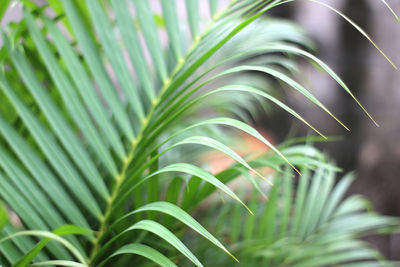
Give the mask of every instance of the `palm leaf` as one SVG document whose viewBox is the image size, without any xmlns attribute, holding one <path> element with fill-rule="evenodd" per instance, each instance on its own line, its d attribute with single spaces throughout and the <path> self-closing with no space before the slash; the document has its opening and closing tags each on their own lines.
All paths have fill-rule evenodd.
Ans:
<svg viewBox="0 0 400 267">
<path fill-rule="evenodd" d="M 299 114 L 272 95 L 251 84 L 245 73 L 262 72 L 293 87 L 321 108 L 331 114 L 308 90 L 293 80 L 288 72 L 296 69 L 295 62 L 283 56 L 269 57 L 277 51 L 297 54 L 315 61 L 354 97 L 338 76 L 319 60 L 296 46 L 313 47 L 299 28 L 280 21 L 262 21 L 258 30 L 264 28 L 266 37 L 278 27 L 285 30 L 271 38 L 246 40 L 246 46 L 255 48 L 249 51 L 240 47 L 240 36 L 254 36 L 253 23 L 272 8 L 292 1 L 235 0 L 221 8 L 216 1 L 210 1 L 211 17 L 206 18 L 208 25 L 201 27 L 202 16 L 199 10 L 199 1 L 185 1 L 191 38 L 190 44 L 184 45 L 185 33 L 179 25 L 176 4 L 162 3 L 162 17 L 168 39 L 165 46 L 158 34 L 158 28 L 150 3 L 142 0 L 80 1 L 50 1 L 41 7 L 30 1 L 23 1 L 23 21 L 2 30 L 0 87 L 3 107 L 0 119 L 0 196 L 9 212 L 16 215 L 21 222 L 7 221 L 3 206 L 1 210 L 0 264 L 80 266 L 145 264 L 149 261 L 168 266 L 183 262 L 185 257 L 197 266 L 203 266 L 191 249 L 182 240 L 182 232 L 187 226 L 235 259 L 225 246 L 189 215 L 206 198 L 218 189 L 250 210 L 226 183 L 244 173 L 260 192 L 259 180 L 251 177 L 250 172 L 263 178 L 257 168 L 268 166 L 280 173 L 287 164 L 294 169 L 324 167 L 332 172 L 336 167 L 324 161 L 320 155 L 309 149 L 274 145 L 249 124 L 225 115 L 218 108 L 225 109 L 229 115 L 238 114 L 254 101 L 244 98 L 237 106 L 224 103 L 215 106 L 202 100 L 215 93 L 224 94 L 233 90 L 245 96 L 250 93 L 273 102 L 319 133 Z M 238 163 L 215 176 L 196 162 L 186 162 L 184 155 L 171 161 L 167 155 L 182 152 L 185 146 L 192 149 L 194 144 L 225 153 Z M 223 126 L 243 131 L 264 143 L 273 153 L 249 162 L 219 139 L 230 139 L 230 133 L 220 134 Z M 320 183 L 308 191 L 304 183 L 302 201 L 307 210 L 305 214 L 297 212 L 295 233 L 305 237 L 320 226 L 315 216 L 322 212 L 324 202 L 314 204 Z M 273 188 L 276 203 L 282 185 L 285 189 L 285 203 L 289 206 L 291 187 L 287 175 L 285 182 Z M 287 236 L 291 208 L 287 206 L 283 213 L 280 237 Z M 277 206 L 269 206 L 264 212 L 264 220 L 272 221 L 278 212 Z M 363 224 L 364 230 L 387 224 L 386 220 L 371 220 L 371 224 Z M 361 206 L 351 202 L 337 213 L 348 214 Z M 250 238 L 254 234 L 256 220 L 253 216 L 247 223 L 249 229 L 245 235 Z M 228 74 L 242 77 L 243 84 L 229 82 Z M 323 218 L 327 221 L 337 208 L 331 205 Z M 267 55 L 267 61 L 252 61 L 252 56 Z M 205 116 L 203 110 L 216 109 L 216 116 Z M 94 238 L 84 239 L 76 236 L 95 232 Z M 214 61 L 228 50 L 228 60 Z M 338 220 L 328 232 L 347 222 Z M 329 192 L 331 184 L 325 184 L 322 192 Z M 255 196 L 249 208 L 257 208 Z M 239 206 L 234 212 L 238 217 L 243 209 Z M 165 192 L 168 203 L 159 201 Z M 238 67 L 241 60 L 252 62 Z M 241 233 L 233 228 L 235 239 Z M 270 225 L 266 233 L 272 233 L 274 229 Z M 194 151 L 195 161 L 201 152 Z M 225 86 L 214 86 L 220 80 Z M 269 237 L 268 243 L 272 243 L 275 237 Z M 7 5 L 2 5 L 0 16 Z M 347 217 L 351 222 L 358 217 Z M 53 12 L 44 12 L 49 7 Z M 355 260 L 359 254 L 351 255 Z M 361 250 L 356 253 L 370 253 Z"/>
<path fill-rule="evenodd" d="M 278 266 L 282 265 L 295 266 L 315 266 L 355 264 L 363 264 L 365 260 L 374 261 L 376 265 L 392 266 L 390 262 L 384 262 L 382 257 L 378 251 L 369 247 L 366 242 L 358 239 L 372 233 L 381 233 L 383 229 L 398 228 L 399 224 L 398 218 L 381 216 L 369 211 L 369 203 L 364 198 L 356 197 L 351 197 L 343 199 L 348 188 L 353 180 L 353 175 L 348 175 L 341 179 L 337 185 L 333 186 L 335 172 L 322 168 L 318 168 L 313 175 L 311 172 L 304 172 L 296 189 L 293 184 L 293 177 L 289 172 L 275 177 L 275 182 L 268 195 L 267 203 L 260 203 L 259 200 L 250 199 L 249 205 L 265 211 L 256 217 L 240 213 L 238 217 L 231 213 L 225 215 L 222 219 L 225 225 L 222 229 L 232 228 L 229 234 L 234 242 L 230 245 L 231 250 L 240 257 L 242 264 L 249 266 Z M 200 244 L 198 247 L 204 255 L 210 255 L 210 250 Z M 237 220 L 244 222 L 236 226 L 232 225 L 226 227 L 226 222 L 233 222 Z M 256 225 L 250 234 L 248 229 L 241 227 L 249 224 Z M 207 212 L 223 214 L 217 210 L 221 208 L 217 206 Z M 231 265 L 228 261 L 221 260 L 218 264 L 220 266 Z M 204 218 L 209 218 L 208 216 L 200 215 Z M 207 262 L 208 257 L 203 258 Z"/>
</svg>

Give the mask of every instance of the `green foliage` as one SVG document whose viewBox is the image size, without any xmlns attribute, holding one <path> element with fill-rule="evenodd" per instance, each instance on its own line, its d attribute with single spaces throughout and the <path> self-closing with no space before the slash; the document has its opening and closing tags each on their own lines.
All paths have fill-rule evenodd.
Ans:
<svg viewBox="0 0 400 267">
<path fill-rule="evenodd" d="M 83 1 L 51 0 L 42 7 L 29 0 L 21 0 L 24 18 L 21 22 L 9 24 L 2 32 L 0 87 L 1 96 L 0 133 L 0 199 L 6 204 L 0 206 L 0 264 L 20 266 L 134 266 L 156 264 L 170 266 L 185 264 L 186 260 L 198 266 L 209 261 L 208 256 L 198 260 L 203 244 L 197 247 L 186 240 L 185 230 L 190 229 L 219 249 L 212 252 L 228 255 L 230 264 L 237 259 L 229 251 L 235 251 L 246 259 L 264 258 L 272 264 L 288 257 L 288 262 L 306 262 L 316 253 L 326 253 L 315 249 L 319 242 L 332 242 L 333 249 L 342 249 L 345 237 L 354 253 L 376 253 L 352 238 L 365 230 L 398 225 L 394 219 L 364 213 L 351 215 L 362 206 L 358 199 L 336 206 L 341 192 L 330 194 L 335 166 L 326 162 L 323 155 L 311 146 L 299 145 L 295 141 L 276 147 L 249 124 L 260 107 L 268 110 L 265 99 L 283 109 L 326 139 L 326 137 L 294 110 L 279 100 L 273 92 L 280 82 L 299 92 L 308 100 L 328 113 L 347 129 L 314 95 L 290 76 L 297 70 L 295 56 L 302 56 L 322 68 L 355 99 L 345 84 L 328 66 L 308 52 L 312 44 L 301 29 L 287 21 L 260 18 L 269 9 L 291 1 L 232 0 L 227 7 L 220 7 L 217 1 L 210 0 L 210 15 L 205 24 L 199 12 L 200 1 L 188 0 L 185 5 L 188 15 L 186 29 L 177 18 L 177 5 L 162 0 L 162 15 L 154 14 L 148 1 L 138 0 Z M 268 205 L 257 205 L 257 194 L 253 193 L 248 206 L 226 183 L 244 175 L 261 195 L 265 194 L 261 181 L 267 180 L 259 170 L 267 166 L 280 176 L 287 165 L 300 174 L 299 170 L 317 169 L 317 174 L 308 187 L 309 175 L 301 177 L 294 203 L 292 192 L 296 190 L 287 174 L 270 192 Z M 220 242 L 218 229 L 212 234 L 191 216 L 204 200 L 217 191 L 223 193 L 242 205 L 234 207 L 232 214 L 226 214 L 232 204 L 224 205 L 219 214 L 220 220 L 233 215 L 230 236 L 237 244 Z M 259 140 L 270 151 L 263 156 L 247 161 L 232 149 L 232 130 L 239 130 Z M 198 159 L 204 149 L 217 150 L 235 160 L 235 165 L 213 175 Z M 352 227 L 357 220 L 372 221 L 361 229 Z M 239 230 L 243 212 L 247 210 L 244 233 Z M 158 36 L 158 30 L 164 30 L 168 38 L 167 44 Z M 311 244 L 302 242 L 314 234 L 317 228 L 319 232 Z M 0 7 L 1 18 L 7 6 L 7 2 Z M 330 240 L 338 232 L 344 239 Z M 256 241 L 253 237 L 256 229 L 261 231 Z M 254 73 L 263 74 L 262 78 L 254 79 Z M 298 256 L 298 245 L 305 254 Z M 258 222 L 267 227 L 257 229 Z"/>
<path fill-rule="evenodd" d="M 334 186 L 335 172 L 324 168 L 318 168 L 312 176 L 310 172 L 305 171 L 300 179 L 295 179 L 292 172 L 288 172 L 275 176 L 274 185 L 270 190 L 267 201 L 263 201 L 253 193 L 248 205 L 257 211 L 258 216 L 251 216 L 239 210 L 235 213 L 222 212 L 227 209 L 236 209 L 236 203 L 225 203 L 221 206 L 208 207 L 207 213 L 198 215 L 205 225 L 213 225 L 214 218 L 212 214 L 219 214 L 219 223 L 213 231 L 229 240 L 228 248 L 241 260 L 241 264 L 248 266 L 345 266 L 358 263 L 376 266 L 393 266 L 397 263 L 384 261 L 381 255 L 365 242 L 357 239 L 372 233 L 390 232 L 392 228 L 397 228 L 400 221 L 396 218 L 380 216 L 372 212 L 368 212 L 370 206 L 367 200 L 360 196 L 352 196 L 344 198 L 345 194 L 353 179 L 352 175 L 345 176 Z M 203 255 L 205 266 L 231 266 L 232 262 L 229 258 L 217 256 L 218 254 L 198 239 L 198 253 Z M 298 186 L 293 185 L 298 180 Z"/>
</svg>

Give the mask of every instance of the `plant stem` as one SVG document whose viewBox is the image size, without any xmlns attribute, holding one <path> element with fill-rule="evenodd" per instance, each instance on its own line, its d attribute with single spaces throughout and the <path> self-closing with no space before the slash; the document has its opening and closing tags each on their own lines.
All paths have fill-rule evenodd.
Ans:
<svg viewBox="0 0 400 267">
<path fill-rule="evenodd" d="M 134 157 L 138 145 L 143 138 L 143 134 L 148 126 L 153 115 L 164 94 L 170 86 L 171 82 L 176 75 L 184 66 L 188 58 L 199 44 L 200 42 L 209 31 L 213 23 L 214 23 L 234 4 L 236 0 L 233 0 L 230 4 L 217 15 L 211 22 L 203 33 L 195 38 L 194 42 L 188 50 L 184 57 L 178 60 L 178 63 L 170 75 L 168 79 L 164 80 L 162 89 L 159 92 L 157 98 L 152 101 L 150 110 L 147 116 L 141 122 L 140 131 L 136 138 L 131 141 L 131 147 L 126 158 L 124 159 L 120 174 L 116 177 L 111 196 L 108 200 L 106 209 L 104 215 L 101 219 L 100 223 L 101 223 L 97 236 L 93 243 L 93 247 L 88 262 L 90 266 L 95 259 L 100 248 L 100 242 L 107 229 L 109 217 L 110 217 L 114 202 L 118 194 L 120 188 L 126 178 L 126 172 Z"/>
</svg>

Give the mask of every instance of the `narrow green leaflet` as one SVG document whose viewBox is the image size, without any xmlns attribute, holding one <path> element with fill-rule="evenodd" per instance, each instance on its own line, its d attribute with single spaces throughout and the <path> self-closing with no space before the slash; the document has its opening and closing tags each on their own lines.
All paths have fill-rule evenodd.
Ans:
<svg viewBox="0 0 400 267">
<path fill-rule="evenodd" d="M 152 233 L 160 237 L 172 245 L 184 255 L 197 266 L 203 266 L 196 257 L 173 233 L 166 228 L 160 224 L 154 221 L 146 220 L 142 220 L 125 230 L 124 232 L 135 230 L 144 230 Z"/>
<path fill-rule="evenodd" d="M 23 163 L 28 169 L 41 187 L 53 201 L 54 203 L 71 222 L 77 225 L 88 228 L 89 226 L 86 219 L 61 184 L 46 165 L 40 158 L 26 143 L 12 127 L 0 116 L 0 132 L 7 141 Z"/>
<path fill-rule="evenodd" d="M 185 139 L 176 143 L 172 147 L 180 145 L 189 144 L 196 144 L 210 147 L 223 153 L 229 156 L 236 161 L 241 164 L 249 170 L 253 172 L 263 179 L 265 179 L 262 175 L 250 166 L 244 159 L 231 149 L 227 146 L 220 142 L 212 138 L 203 136 L 193 136 Z"/>
<path fill-rule="evenodd" d="M 231 238 L 233 243 L 235 243 L 239 242 L 239 237 L 241 236 L 243 229 L 243 221 L 241 220 L 243 213 L 242 215 L 242 211 L 239 205 L 234 205 L 232 208 L 232 215 L 231 219 L 232 223 L 229 230 L 230 239 Z"/>
<path fill-rule="evenodd" d="M 350 129 L 340 121 L 337 117 L 333 115 L 331 111 L 329 110 L 316 98 L 305 88 L 285 74 L 274 69 L 268 67 L 250 66 L 241 66 L 239 67 L 234 67 L 215 76 L 218 77 L 239 72 L 248 71 L 255 71 L 265 73 L 270 75 L 282 81 L 290 86 L 302 94 L 308 99 L 325 111 L 339 123 L 347 130 Z"/>
<path fill-rule="evenodd" d="M 188 129 L 204 125 L 214 125 L 212 124 L 229 126 L 243 131 L 256 138 L 262 142 L 277 154 L 293 168 L 296 172 L 300 173 L 287 159 L 280 151 L 261 135 L 260 133 L 250 126 L 240 121 L 234 119 L 228 118 L 213 118 L 215 119 L 211 119 L 204 121 L 200 122 L 185 129 L 186 130 L 190 130 Z"/>
<path fill-rule="evenodd" d="M 14 267 L 24 267 L 28 265 L 37 255 L 40 251 L 42 251 L 47 244 L 53 239 L 50 238 L 46 238 L 42 240 L 16 263 L 15 262 Z M 70 235 L 84 235 L 93 238 L 93 233 L 91 230 L 83 228 L 73 225 L 64 225 L 54 230 L 53 233 L 59 236 Z"/>
<path fill-rule="evenodd" d="M 331 234 L 340 236 L 342 234 L 349 234 L 353 231 L 362 232 L 360 233 L 370 231 L 375 229 L 378 230 L 384 230 L 383 227 L 393 225 L 399 225 L 399 219 L 395 218 L 381 216 L 379 217 L 372 213 L 357 214 L 356 212 L 351 213 L 343 215 L 339 218 L 338 218 L 328 226 Z"/>
<path fill-rule="evenodd" d="M 271 101 L 304 123 L 326 140 L 326 136 L 321 133 L 313 126 L 309 123 L 301 116 L 295 111 L 280 101 L 276 98 L 272 96 L 267 93 L 257 89 L 250 86 L 242 85 L 229 85 L 214 90 L 208 93 L 201 96 L 201 98 L 209 96 L 214 94 L 215 93 L 223 92 L 236 91 L 247 92 L 255 94 L 263 97 Z"/>
<path fill-rule="evenodd" d="M 0 232 L 2 231 L 3 227 L 7 224 L 9 217 L 8 212 L 3 202 L 1 200 L 0 203 Z"/>
<path fill-rule="evenodd" d="M 18 260 L 21 257 L 22 253 L 18 250 L 16 246 L 10 242 L 5 242 L 0 245 L 0 250 L 2 251 L 2 255 L 3 257 L 0 261 L 0 265 L 1 263 L 4 267 L 5 265 L 3 262 L 3 261 L 14 262 Z M 3 235 L 0 235 L 0 237 L 3 237 Z M 5 232 L 4 230 L 3 233 Z"/>
<path fill-rule="evenodd" d="M 213 19 L 214 19 L 214 17 L 216 14 L 218 10 L 218 0 L 209 0 L 209 3 L 210 13 Z"/>
<path fill-rule="evenodd" d="M 44 220 L 36 213 L 32 212 L 34 209 L 21 194 L 17 190 L 13 188 L 8 179 L 0 172 L 0 178 L 2 181 L 0 188 L 2 197 L 10 206 L 20 217 L 26 224 L 29 229 L 36 229 L 47 230 L 48 228 Z M 52 253 L 58 257 L 63 257 L 68 258 L 69 254 L 60 246 L 53 246 L 49 248 Z"/>
<path fill-rule="evenodd" d="M 183 58 L 182 52 L 183 54 L 182 41 L 180 31 L 178 18 L 175 0 L 170 0 L 172 1 L 161 1 L 162 8 L 165 22 L 166 23 L 169 40 L 170 45 L 171 47 L 174 52 L 177 63 L 178 62 L 184 59 Z"/>
<path fill-rule="evenodd" d="M 111 1 L 118 25 L 125 45 L 135 69 L 139 81 L 144 91 L 150 102 L 152 102 L 155 97 L 155 89 L 152 83 L 151 72 L 144 56 L 143 50 L 141 46 L 139 37 L 133 24 L 131 16 L 127 5 L 126 0 L 115 0 Z M 163 5 L 166 1 L 162 1 Z"/>
<path fill-rule="evenodd" d="M 257 217 L 255 216 L 247 216 L 246 220 L 243 225 L 243 240 L 251 240 L 253 237 L 256 231 L 255 231 L 257 224 L 256 226 L 257 221 Z M 252 210 L 256 210 L 259 202 L 259 195 L 257 194 L 252 194 L 252 195 L 249 201 L 250 201 L 249 205 Z M 260 190 L 256 188 L 257 192 L 258 191 Z"/>
<path fill-rule="evenodd" d="M 357 30 L 374 46 L 390 64 L 397 70 L 398 68 L 390 59 L 381 49 L 372 39 L 364 30 L 349 18 L 342 13 L 336 9 L 325 3 L 315 0 L 307 0 L 313 2 L 314 2 L 321 5 L 326 7 L 334 12 L 340 16 L 344 19 L 349 23 Z M 397 19 L 397 14 L 396 17 Z"/>
<path fill-rule="evenodd" d="M 139 97 L 139 91 L 130 73 L 121 50 L 113 32 L 112 27 L 106 12 L 104 10 L 99 1 L 95 0 L 86 0 L 86 3 L 95 28 L 101 40 L 101 43 L 105 53 L 113 68 L 115 74 L 132 109 L 140 122 L 144 117 L 144 112 L 143 105 Z"/>
<path fill-rule="evenodd" d="M 16 164 L 17 160 L 7 153 L 6 150 L 1 147 L 0 150 L 0 165 L 8 176 L 13 178 L 11 180 L 14 187 L 19 189 L 19 190 L 25 197 L 33 207 L 36 212 L 40 215 L 49 226 L 51 228 L 56 228 L 65 223 L 64 219 L 62 217 L 57 209 L 53 205 L 45 196 L 43 191 L 39 188 L 25 172 Z"/>
<path fill-rule="evenodd" d="M 133 130 L 128 117 L 124 109 L 124 106 L 118 98 L 117 93 L 109 77 L 101 60 L 102 57 L 97 48 L 96 45 L 87 33 L 87 28 L 78 12 L 75 1 L 61 0 L 69 22 L 76 36 L 80 49 L 82 49 L 82 54 L 99 88 L 115 119 L 127 138 L 131 141 L 134 137 Z"/>
<path fill-rule="evenodd" d="M 186 6 L 187 14 L 191 14 L 188 16 L 188 20 L 192 36 L 192 38 L 196 41 L 197 41 L 199 28 L 199 22 L 200 18 L 199 13 L 199 1 L 197 0 L 186 0 Z"/>
<path fill-rule="evenodd" d="M 260 51 L 267 51 L 271 52 L 275 51 L 284 52 L 292 54 L 300 55 L 310 60 L 315 63 L 323 69 L 328 74 L 347 92 L 360 107 L 369 118 L 374 122 L 376 126 L 379 126 L 372 116 L 357 99 L 344 82 L 330 67 L 321 60 L 315 56 L 302 49 L 286 44 L 278 44 L 272 44 L 261 47 L 255 50 Z"/>
<path fill-rule="evenodd" d="M 116 256 L 126 254 L 134 254 L 142 256 L 147 258 L 157 264 L 164 267 L 176 267 L 177 265 L 175 264 L 169 259 L 159 252 L 153 248 L 142 244 L 129 244 L 120 248 L 107 259 L 100 264 L 99 263 L 99 267 L 103 266 L 106 262 L 109 259 Z"/>
<path fill-rule="evenodd" d="M 305 203 L 310 179 L 309 176 L 309 171 L 306 171 L 305 175 L 302 176 L 302 179 L 300 179 L 299 184 L 297 188 L 296 196 L 294 202 L 294 213 L 292 219 L 292 224 L 290 232 L 291 236 L 296 236 L 298 235 L 299 227 L 300 224 L 302 219 L 302 215 L 305 208 Z"/>
<path fill-rule="evenodd" d="M 146 180 L 158 174 L 172 172 L 180 172 L 192 175 L 201 179 L 213 185 L 234 199 L 240 203 L 252 214 L 253 214 L 251 210 L 239 199 L 235 193 L 224 184 L 217 179 L 216 177 L 200 168 L 196 166 L 190 164 L 184 163 L 176 163 L 167 166 L 149 175 L 141 180 L 139 184 L 135 185 L 137 186 L 142 183 Z"/>
<path fill-rule="evenodd" d="M 334 173 L 331 171 L 326 171 L 321 178 L 321 185 L 319 186 L 315 204 L 311 214 L 310 220 L 308 220 L 306 232 L 307 234 L 308 235 L 314 231 L 319 226 L 320 220 L 320 216 L 324 213 L 322 212 L 326 209 L 327 201 L 330 192 L 331 192 L 334 181 Z M 314 178 L 313 183 L 317 183 L 318 176 Z M 310 192 L 312 192 L 311 189 Z"/>
<path fill-rule="evenodd" d="M 325 156 L 319 150 L 312 146 L 308 145 L 292 145 L 291 147 L 283 148 L 281 149 L 282 153 L 288 156 L 294 156 L 299 155 L 310 158 L 314 158 L 320 160 L 321 160 L 321 162 L 325 161 Z M 312 138 L 311 135 L 310 138 Z"/>
<path fill-rule="evenodd" d="M 400 24 L 400 20 L 398 16 L 390 6 L 385 0 L 381 0 L 382 4 L 383 2 L 384 4 L 391 12 L 399 24 Z"/>
<path fill-rule="evenodd" d="M 277 217 L 278 208 L 279 194 L 279 190 L 282 183 L 281 179 L 283 178 L 279 175 L 275 176 L 274 185 L 270 190 L 268 195 L 268 199 L 262 214 L 261 220 L 261 224 L 262 228 L 260 229 L 260 233 L 259 237 L 265 238 L 265 243 L 268 245 L 274 241 L 277 234 L 277 224 L 278 220 L 273 219 Z"/>
<path fill-rule="evenodd" d="M 187 78 L 205 62 L 217 51 L 225 44 L 248 25 L 260 16 L 261 16 L 262 12 L 260 12 L 248 18 L 235 27 L 234 29 L 229 31 L 229 34 L 225 36 L 222 40 L 215 44 L 213 43 L 210 48 L 197 59 L 186 68 L 182 72 L 181 74 L 176 76 L 169 86 L 164 88 L 160 101 L 167 99 Z M 193 48 L 187 57 L 194 53 L 196 45 L 194 45 Z"/>
<path fill-rule="evenodd" d="M 97 168 L 87 152 L 67 122 L 54 102 L 47 93 L 46 89 L 42 85 L 37 76 L 36 77 L 25 56 L 15 48 L 11 48 L 11 45 L 6 43 L 7 49 L 8 49 L 12 60 L 14 64 L 30 92 L 37 102 L 57 135 L 67 151 L 68 151 L 75 163 L 79 166 L 81 171 L 85 174 L 85 176 L 95 189 L 105 198 L 107 197 L 108 193 L 102 178 Z M 7 89 L 8 87 L 4 79 L 2 79 L 2 87 Z M 65 157 L 65 153 L 61 153 L 59 157 Z M 8 39 L 5 34 L 3 34 L 4 40 Z M 42 145 L 46 145 L 45 141 Z M 12 89 L 6 91 L 12 91 Z M 30 116 L 34 116 L 31 113 Z M 63 167 L 64 165 L 57 167 Z"/>
<path fill-rule="evenodd" d="M 354 180 L 354 176 L 350 173 L 342 178 L 331 193 L 329 197 L 329 201 L 327 203 L 321 216 L 320 222 L 323 223 L 327 221 L 330 216 L 332 216 L 332 214 L 339 203 Z"/>
<path fill-rule="evenodd" d="M 304 203 L 304 207 L 302 211 L 302 214 L 299 226 L 299 231 L 298 233 L 301 238 L 305 238 L 307 236 L 309 227 L 314 216 L 318 205 L 319 199 L 319 192 L 321 188 L 322 181 L 322 177 L 324 174 L 324 169 L 318 169 L 315 176 L 314 176 L 311 184 L 307 193 L 307 196 Z"/>
<path fill-rule="evenodd" d="M 48 154 L 48 159 L 60 176 L 73 192 L 75 195 L 87 209 L 90 212 L 95 216 L 100 217 L 101 213 L 100 209 L 92 194 L 82 181 L 80 176 L 62 150 L 57 144 L 56 141 L 48 130 L 47 131 L 38 120 L 28 109 L 16 95 L 5 79 L 0 74 L 0 86 L 12 102 L 39 145 L 47 156 Z M 106 190 L 105 186 L 103 183 L 104 190 Z M 75 186 L 80 183 L 79 187 Z"/>
<path fill-rule="evenodd" d="M 202 226 L 191 216 L 182 209 L 175 205 L 168 202 L 154 202 L 145 205 L 134 211 L 127 214 L 118 220 L 122 220 L 136 213 L 146 211 L 156 211 L 167 214 L 175 218 L 185 224 L 192 229 L 200 234 L 225 252 L 232 257 L 237 261 L 237 260 L 219 241 Z M 119 223 L 117 221 L 115 224 Z"/>
<path fill-rule="evenodd" d="M 160 80 L 164 84 L 168 84 L 168 76 L 166 64 L 164 60 L 164 56 L 162 50 L 160 41 L 158 36 L 157 29 L 148 1 L 134 0 L 134 5 L 135 3 L 137 17 L 139 21 L 141 29 L 151 56 L 153 60 L 156 70 Z"/>
<path fill-rule="evenodd" d="M 181 179 L 182 178 L 176 177 L 169 183 L 167 193 L 165 199 L 165 201 L 175 204 L 177 204 L 180 196 L 180 189 L 182 188 L 182 184 L 185 182 Z M 171 220 L 166 220 L 169 221 Z"/>
<path fill-rule="evenodd" d="M 30 13 L 25 8 L 24 12 L 24 16 L 28 26 L 28 28 L 41 56 L 44 61 L 48 71 L 61 95 L 68 110 L 75 122 L 80 128 L 83 134 L 93 150 L 96 152 L 98 157 L 110 171 L 115 176 L 117 173 L 116 167 L 107 148 L 90 118 L 74 87 L 64 71 L 62 69 L 47 43 L 34 19 Z"/>
<path fill-rule="evenodd" d="M 296 266 L 301 267 L 315 267 L 327 265 L 335 265 L 342 262 L 347 262 L 378 258 L 375 252 L 376 251 L 367 248 L 363 249 L 359 249 L 355 250 L 341 251 L 340 253 L 336 253 L 332 255 L 316 258 L 318 259 L 309 259 L 296 264 Z"/>
<path fill-rule="evenodd" d="M 65 37 L 52 20 L 46 17 L 43 17 L 43 21 L 52 37 L 53 37 L 54 43 L 57 49 L 65 63 L 70 73 L 76 88 L 79 88 L 78 92 L 80 93 L 82 100 L 84 100 L 87 108 L 91 111 L 91 114 L 103 132 L 110 146 L 111 146 L 121 159 L 123 159 L 127 156 L 118 134 L 111 122 L 104 105 L 101 102 L 91 81 L 78 57 L 71 46 L 68 42 Z M 115 166 L 109 166 L 111 174 L 115 175 Z"/>
<path fill-rule="evenodd" d="M 60 266 L 77 267 L 88 267 L 88 265 L 72 261 L 60 260 L 52 260 L 50 261 L 43 261 L 34 263 L 29 265 L 30 266 Z"/>
<path fill-rule="evenodd" d="M 10 247 L 14 248 L 10 251 L 11 254 L 4 250 L 7 258 L 11 258 L 12 256 L 13 260 L 9 263 L 15 262 L 21 257 L 23 256 L 23 253 L 29 251 L 35 244 L 35 243 L 31 237 L 27 236 L 24 236 L 19 238 L 11 240 L 6 241 L 0 244 L 0 248 L 3 249 L 3 247 Z M 5 225 L 5 226 L 0 234 L 0 238 L 3 238 L 13 234 L 17 232 L 18 230 L 13 226 L 9 223 Z M 41 254 L 39 254 L 37 258 L 39 260 L 46 260 L 49 258 L 45 255 Z"/>
<path fill-rule="evenodd" d="M 11 0 L 3 0 L 3 2 L 1 6 L 0 7 L 0 22 L 2 22 L 3 17 L 5 13 L 9 6 L 9 4 Z"/>
<path fill-rule="evenodd" d="M 335 242 L 317 243 L 313 244 L 312 246 L 306 247 L 300 251 L 294 252 L 288 256 L 288 262 L 293 262 L 300 263 L 303 261 L 307 261 L 311 259 L 315 259 L 320 260 L 323 258 L 328 257 L 333 254 L 338 254 L 344 251 L 348 251 L 353 250 L 359 248 L 366 248 L 365 243 L 361 241 L 348 239 L 340 239 Z M 314 250 L 317 249 L 317 251 Z"/>
<path fill-rule="evenodd" d="M 289 231 L 291 216 L 293 193 L 294 189 L 292 173 L 287 170 L 283 173 L 282 192 L 281 191 L 282 197 L 283 206 L 282 211 L 282 220 L 281 220 L 279 228 L 280 228 L 279 238 L 283 238 L 287 236 L 289 232 Z"/>
<path fill-rule="evenodd" d="M 267 199 L 267 197 L 265 193 L 256 180 L 251 174 L 249 171 L 239 166 L 232 167 L 237 170 L 251 183 L 254 188 L 263 198 Z M 273 185 L 271 181 L 269 179 L 263 178 L 264 179 L 271 185 Z M 249 208 L 252 210 L 253 210 L 251 207 Z M 255 195 L 257 195 L 256 193 Z"/>
<path fill-rule="evenodd" d="M 50 232 L 44 231 L 33 230 L 29 230 L 27 231 L 20 231 L 4 238 L 0 239 L 0 244 L 3 242 L 8 241 L 6 240 L 17 238 L 21 236 L 31 236 L 48 238 L 61 244 L 69 250 L 80 262 L 86 266 L 87 266 L 86 262 L 82 254 L 69 242 L 65 239 L 56 234 Z"/>
</svg>

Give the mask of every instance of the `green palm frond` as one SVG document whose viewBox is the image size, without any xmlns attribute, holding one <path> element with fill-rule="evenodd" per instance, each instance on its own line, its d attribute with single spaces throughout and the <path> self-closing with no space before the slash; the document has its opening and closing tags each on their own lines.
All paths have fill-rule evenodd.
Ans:
<svg viewBox="0 0 400 267">
<path fill-rule="evenodd" d="M 229 241 L 228 247 L 241 261 L 246 266 L 345 266 L 354 264 L 377 266 L 394 266 L 398 263 L 384 261 L 379 252 L 360 239 L 368 234 L 389 232 L 399 226 L 398 218 L 381 216 L 371 211 L 369 202 L 365 198 L 356 195 L 345 198 L 345 193 L 354 179 L 351 174 L 344 177 L 335 185 L 335 171 L 320 167 L 313 173 L 305 171 L 295 187 L 292 171 L 274 177 L 274 187 L 270 188 L 267 202 L 263 201 L 253 193 L 248 201 L 249 207 L 257 211 L 258 216 L 249 216 L 236 207 L 234 203 L 226 203 L 221 207 L 208 208 L 207 213 L 197 215 L 203 219 L 200 221 L 208 225 L 218 225 L 213 230 Z M 206 265 L 213 266 L 228 266 L 232 263 L 224 257 L 217 256 L 217 252 L 211 250 L 199 240 L 198 247 Z M 219 214 L 218 224 L 210 222 L 211 218 L 215 220 L 211 214 Z M 227 210 L 234 210 L 234 212 L 223 212 Z"/>
<path fill-rule="evenodd" d="M 323 161 L 316 150 L 289 146 L 277 147 L 246 122 L 236 119 L 246 112 L 257 113 L 248 106 L 268 101 L 287 112 L 325 138 L 299 114 L 281 101 L 269 90 L 249 77 L 249 73 L 260 73 L 269 78 L 269 85 L 281 82 L 299 92 L 343 125 L 311 92 L 290 77 L 296 69 L 296 61 L 285 54 L 304 57 L 320 66 L 353 97 L 349 89 L 328 66 L 308 52 L 313 45 L 300 28 L 285 21 L 259 18 L 268 10 L 291 1 L 233 0 L 224 8 L 217 1 L 210 0 L 210 17 L 204 19 L 198 10 L 203 1 L 187 0 L 185 6 L 187 12 L 186 31 L 178 17 L 178 8 L 173 1 L 161 1 L 162 16 L 155 16 L 148 1 L 141 0 L 79 1 L 64 0 L 56 1 L 50 0 L 42 7 L 28 0 L 20 0 L 24 19 L 1 30 L 3 45 L 0 51 L 1 68 L 0 79 L 0 198 L 7 206 L 0 205 L 0 265 L 37 266 L 55 265 L 66 266 L 139 265 L 151 262 L 174 267 L 186 258 L 199 267 L 203 265 L 182 238 L 187 226 L 236 260 L 226 247 L 188 214 L 217 189 L 240 203 L 251 213 L 256 211 L 253 204 L 248 207 L 226 183 L 244 174 L 260 192 L 259 180 L 264 179 L 257 169 L 267 166 L 280 173 L 287 164 L 294 169 L 324 167 L 330 170 L 337 168 Z M 243 132 L 257 139 L 273 152 L 250 162 L 230 148 L 231 135 L 221 127 Z M 202 151 L 193 147 L 201 147 L 222 152 L 235 160 L 237 164 L 218 174 L 212 174 L 196 160 Z M 0 9 L 1 18 L 7 5 L 7 1 Z M 192 151 L 192 157 L 186 156 L 185 147 Z M 158 33 L 161 29 L 167 38 L 161 39 Z M 219 94 L 222 103 L 214 102 Z M 228 97 L 237 92 L 239 98 Z M 258 174 L 254 179 L 249 173 Z"/>
</svg>

